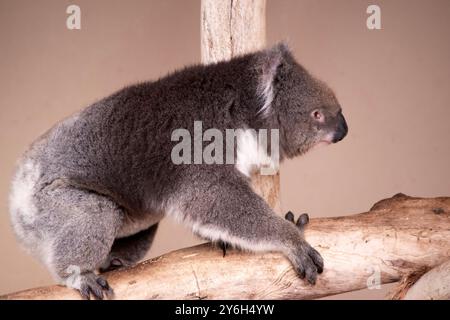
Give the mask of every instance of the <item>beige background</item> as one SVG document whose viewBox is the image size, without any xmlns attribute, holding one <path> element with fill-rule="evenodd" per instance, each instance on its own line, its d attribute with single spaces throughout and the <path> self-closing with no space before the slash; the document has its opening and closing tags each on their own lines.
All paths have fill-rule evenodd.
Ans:
<svg viewBox="0 0 450 320">
<path fill-rule="evenodd" d="M 282 164 L 282 206 L 298 213 L 307 211 L 313 217 L 339 215 L 365 211 L 376 201 L 399 192 L 419 196 L 450 195 L 450 150 L 449 146 L 450 92 L 450 1 L 341 1 L 329 0 L 280 1 L 268 0 L 268 43 L 287 40 L 301 63 L 335 89 L 349 124 L 349 135 L 343 142 Z M 48 284 L 52 282 L 45 269 L 27 255 L 18 246 L 10 229 L 7 205 L 8 190 L 15 160 L 31 141 L 61 118 L 125 85 L 138 81 L 156 78 L 187 64 L 200 62 L 199 31 L 200 1 L 62 1 L 0 0 L 0 147 L 0 293 Z M 189 232 L 169 221 L 164 221 L 149 256 L 153 256 L 198 242 Z M 82 31 L 70 31 L 65 28 L 66 8 L 71 2 L 80 5 L 82 10 Z M 382 11 L 382 31 L 368 31 L 365 25 L 366 7 L 372 3 L 380 4 Z M 340 296 L 347 298 L 382 298 L 384 289 L 358 292 Z"/>
</svg>

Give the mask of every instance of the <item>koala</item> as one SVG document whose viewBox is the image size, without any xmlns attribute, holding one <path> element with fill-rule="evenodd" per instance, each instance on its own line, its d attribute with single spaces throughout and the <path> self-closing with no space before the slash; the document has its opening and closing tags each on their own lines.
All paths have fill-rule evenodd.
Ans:
<svg viewBox="0 0 450 320">
<path fill-rule="evenodd" d="M 100 272 L 132 265 L 144 257 L 150 247 L 161 219 L 170 216 L 189 228 L 200 237 L 251 251 L 278 251 L 289 259 L 298 275 L 313 285 L 323 269 L 323 260 L 319 253 L 307 243 L 301 230 L 307 219 L 303 215 L 295 225 L 291 212 L 284 218 L 276 215 L 266 202 L 251 189 L 250 177 L 259 165 L 215 164 L 174 164 L 170 155 L 175 142 L 171 140 L 174 129 L 183 128 L 192 133 L 194 121 L 202 121 L 203 127 L 220 130 L 248 128 L 261 129 L 277 129 L 279 133 L 279 161 L 301 155 L 318 145 L 336 143 L 345 137 L 348 129 L 340 106 L 332 90 L 298 63 L 286 45 L 278 44 L 273 47 L 214 64 L 190 66 L 158 80 L 129 86 L 93 104 L 58 123 L 35 141 L 19 159 L 10 194 L 10 209 L 12 225 L 20 243 L 47 267 L 57 281 L 79 291 L 83 298 L 105 298 L 114 292 Z M 248 141 L 235 155 L 237 164 L 251 159 L 257 151 L 258 141 Z"/>
</svg>

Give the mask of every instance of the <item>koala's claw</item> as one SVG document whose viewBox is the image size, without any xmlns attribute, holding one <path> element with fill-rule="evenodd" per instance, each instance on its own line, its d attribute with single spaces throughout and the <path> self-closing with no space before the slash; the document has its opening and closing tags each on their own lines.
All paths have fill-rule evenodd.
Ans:
<svg viewBox="0 0 450 320">
<path fill-rule="evenodd" d="M 307 213 L 302 213 L 297 220 L 296 225 L 300 228 L 304 228 L 309 222 L 309 217 Z"/>
<path fill-rule="evenodd" d="M 295 218 L 294 214 L 290 211 L 288 211 L 285 216 L 285 219 L 293 223 L 294 223 Z"/>
<path fill-rule="evenodd" d="M 112 297 L 114 293 L 112 289 L 104 278 L 93 273 L 88 273 L 80 276 L 80 288 L 78 289 L 82 297 L 86 300 L 90 300 L 91 295 L 98 300 L 102 300 L 105 298 Z"/>
<path fill-rule="evenodd" d="M 285 219 L 295 224 L 299 229 L 303 230 L 305 226 L 309 223 L 309 217 L 307 213 L 304 213 L 300 215 L 296 222 L 295 223 L 295 218 L 294 214 L 290 211 L 288 211 L 285 216 Z"/>
<path fill-rule="evenodd" d="M 223 253 L 223 257 L 225 257 L 226 256 L 226 252 L 229 247 L 229 244 L 223 241 L 219 241 L 218 244 L 218 246 L 222 249 Z"/>
</svg>

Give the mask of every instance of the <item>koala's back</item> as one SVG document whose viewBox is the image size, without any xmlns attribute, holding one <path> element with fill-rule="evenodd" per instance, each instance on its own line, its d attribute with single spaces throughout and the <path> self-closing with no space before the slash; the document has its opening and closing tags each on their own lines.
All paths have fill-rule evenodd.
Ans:
<svg viewBox="0 0 450 320">
<path fill-rule="evenodd" d="M 80 187 L 109 196 L 130 211 L 141 212 L 148 210 L 148 205 L 167 197 L 177 185 L 177 180 L 184 179 L 183 166 L 175 166 L 170 159 L 172 146 L 171 135 L 174 129 L 185 128 L 192 132 L 194 120 L 202 120 L 204 127 L 226 128 L 241 127 L 237 119 L 246 118 L 237 104 L 245 104 L 245 94 L 238 92 L 240 83 L 251 83 L 250 63 L 251 55 L 231 62 L 208 66 L 194 66 L 157 81 L 143 83 L 125 88 L 57 124 L 35 142 L 25 154 L 19 166 L 15 184 L 27 184 L 29 189 L 40 189 L 53 184 L 68 184 Z M 12 198 L 16 198 L 22 188 L 13 185 Z"/>
</svg>

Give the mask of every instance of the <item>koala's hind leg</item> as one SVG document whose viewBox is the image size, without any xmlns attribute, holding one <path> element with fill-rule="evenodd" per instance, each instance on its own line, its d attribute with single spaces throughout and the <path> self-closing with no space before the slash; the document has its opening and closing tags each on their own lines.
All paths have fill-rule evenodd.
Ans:
<svg viewBox="0 0 450 320">
<path fill-rule="evenodd" d="M 116 239 L 113 244 L 111 251 L 100 269 L 103 272 L 113 270 L 118 268 L 131 266 L 133 265 L 143 258 L 150 248 L 157 230 L 159 224 L 155 224 L 149 228 L 138 233 L 127 237 Z"/>
<path fill-rule="evenodd" d="M 84 298 L 89 299 L 91 295 L 98 299 L 102 299 L 105 293 L 109 295 L 112 291 L 105 279 L 95 273 L 108 256 L 124 214 L 119 206 L 108 198 L 93 192 L 68 186 L 60 186 L 53 188 L 49 186 L 36 195 L 38 205 L 43 213 L 41 221 L 46 231 L 46 236 L 50 241 L 51 245 L 47 250 L 48 257 L 44 260 L 52 272 L 59 281 L 67 286 L 78 290 Z"/>
</svg>

